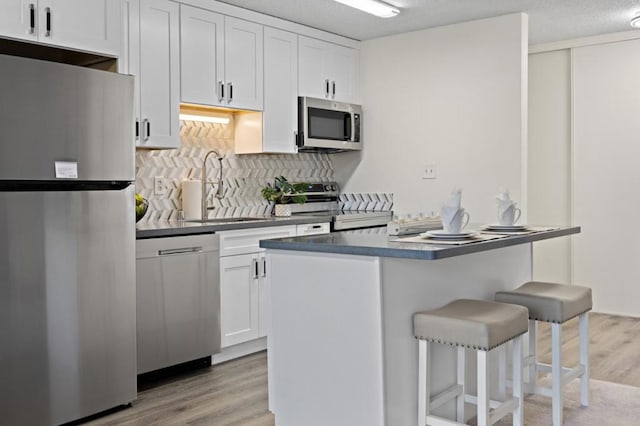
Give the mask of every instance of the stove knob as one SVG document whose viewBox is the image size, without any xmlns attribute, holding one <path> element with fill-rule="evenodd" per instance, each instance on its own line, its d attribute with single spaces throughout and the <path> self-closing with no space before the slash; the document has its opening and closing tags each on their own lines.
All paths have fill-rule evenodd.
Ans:
<svg viewBox="0 0 640 426">
<path fill-rule="evenodd" d="M 331 190 L 333 191 L 337 191 L 337 185 L 333 184 L 335 185 L 331 185 Z"/>
<path fill-rule="evenodd" d="M 332 188 L 331 185 L 327 185 L 329 184 L 325 185 L 324 186 L 324 190 L 327 191 L 331 191 Z"/>
</svg>

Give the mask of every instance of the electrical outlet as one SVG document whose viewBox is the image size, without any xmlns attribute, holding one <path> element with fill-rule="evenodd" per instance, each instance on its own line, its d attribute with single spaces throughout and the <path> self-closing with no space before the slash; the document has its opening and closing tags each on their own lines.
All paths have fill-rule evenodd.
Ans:
<svg viewBox="0 0 640 426">
<path fill-rule="evenodd" d="M 422 179 L 436 179 L 437 176 L 436 171 L 436 165 L 432 163 L 428 163 L 430 164 L 425 164 L 423 165 L 422 174 Z"/>
<path fill-rule="evenodd" d="M 160 176 L 156 176 L 155 178 L 154 176 L 154 195 L 159 196 L 165 195 L 166 191 L 166 181 L 164 177 Z"/>
</svg>

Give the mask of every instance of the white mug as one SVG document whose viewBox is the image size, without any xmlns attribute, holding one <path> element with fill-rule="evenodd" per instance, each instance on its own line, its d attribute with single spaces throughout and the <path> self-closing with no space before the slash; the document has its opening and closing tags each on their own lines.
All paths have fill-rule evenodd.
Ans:
<svg viewBox="0 0 640 426">
<path fill-rule="evenodd" d="M 470 217 L 468 212 L 466 212 L 464 208 L 460 208 L 453 216 L 449 221 L 443 220 L 443 224 L 442 222 L 444 232 L 453 234 L 455 233 L 459 233 L 467 226 Z"/>
<path fill-rule="evenodd" d="M 521 210 L 515 207 L 515 204 L 511 204 L 508 208 L 504 210 L 502 214 L 498 213 L 498 221 L 499 225 L 508 226 L 514 225 L 519 219 L 521 215 Z"/>
</svg>

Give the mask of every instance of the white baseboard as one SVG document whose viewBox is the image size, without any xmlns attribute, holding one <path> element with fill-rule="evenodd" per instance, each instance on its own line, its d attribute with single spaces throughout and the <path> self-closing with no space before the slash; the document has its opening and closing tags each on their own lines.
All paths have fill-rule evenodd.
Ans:
<svg viewBox="0 0 640 426">
<path fill-rule="evenodd" d="M 247 342 L 224 348 L 221 352 L 212 356 L 212 365 L 214 365 L 261 351 L 267 349 L 267 343 L 266 336 L 258 339 Z"/>
</svg>

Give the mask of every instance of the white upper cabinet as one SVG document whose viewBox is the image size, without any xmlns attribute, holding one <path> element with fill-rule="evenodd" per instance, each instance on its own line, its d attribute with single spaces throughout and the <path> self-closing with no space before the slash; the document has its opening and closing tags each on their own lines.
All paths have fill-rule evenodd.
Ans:
<svg viewBox="0 0 640 426">
<path fill-rule="evenodd" d="M 181 81 L 181 102 L 209 105 L 221 105 L 223 100 L 222 86 L 224 82 L 224 16 L 216 13 L 197 8 L 184 5 L 180 5 Z"/>
<path fill-rule="evenodd" d="M 152 148 L 170 148 L 179 146 L 179 91 L 180 87 L 179 72 L 179 5 L 169 0 L 140 0 L 139 27 L 139 37 L 132 33 L 130 39 L 131 57 L 135 57 L 137 48 L 139 61 L 131 60 L 129 72 L 136 76 L 139 90 L 138 135 L 137 146 Z"/>
<path fill-rule="evenodd" d="M 264 93 L 263 134 L 262 143 L 256 143 L 248 138 L 237 139 L 235 143 L 235 153 L 296 153 L 295 135 L 297 128 L 298 51 L 296 34 L 268 27 L 264 27 Z"/>
<path fill-rule="evenodd" d="M 298 46 L 299 50 L 299 95 L 349 102 L 359 103 L 359 85 L 358 81 L 359 63 L 359 54 L 358 50 L 303 36 L 299 36 Z"/>
<path fill-rule="evenodd" d="M 62 47 L 114 56 L 118 56 L 120 44 L 120 1 L 114 0 L 3 0 L 0 4 L 0 36 L 8 37 Z"/>
<path fill-rule="evenodd" d="M 263 110 L 263 29 L 261 25 L 190 6 L 181 5 L 181 98 L 182 102 L 254 110 Z"/>
</svg>

